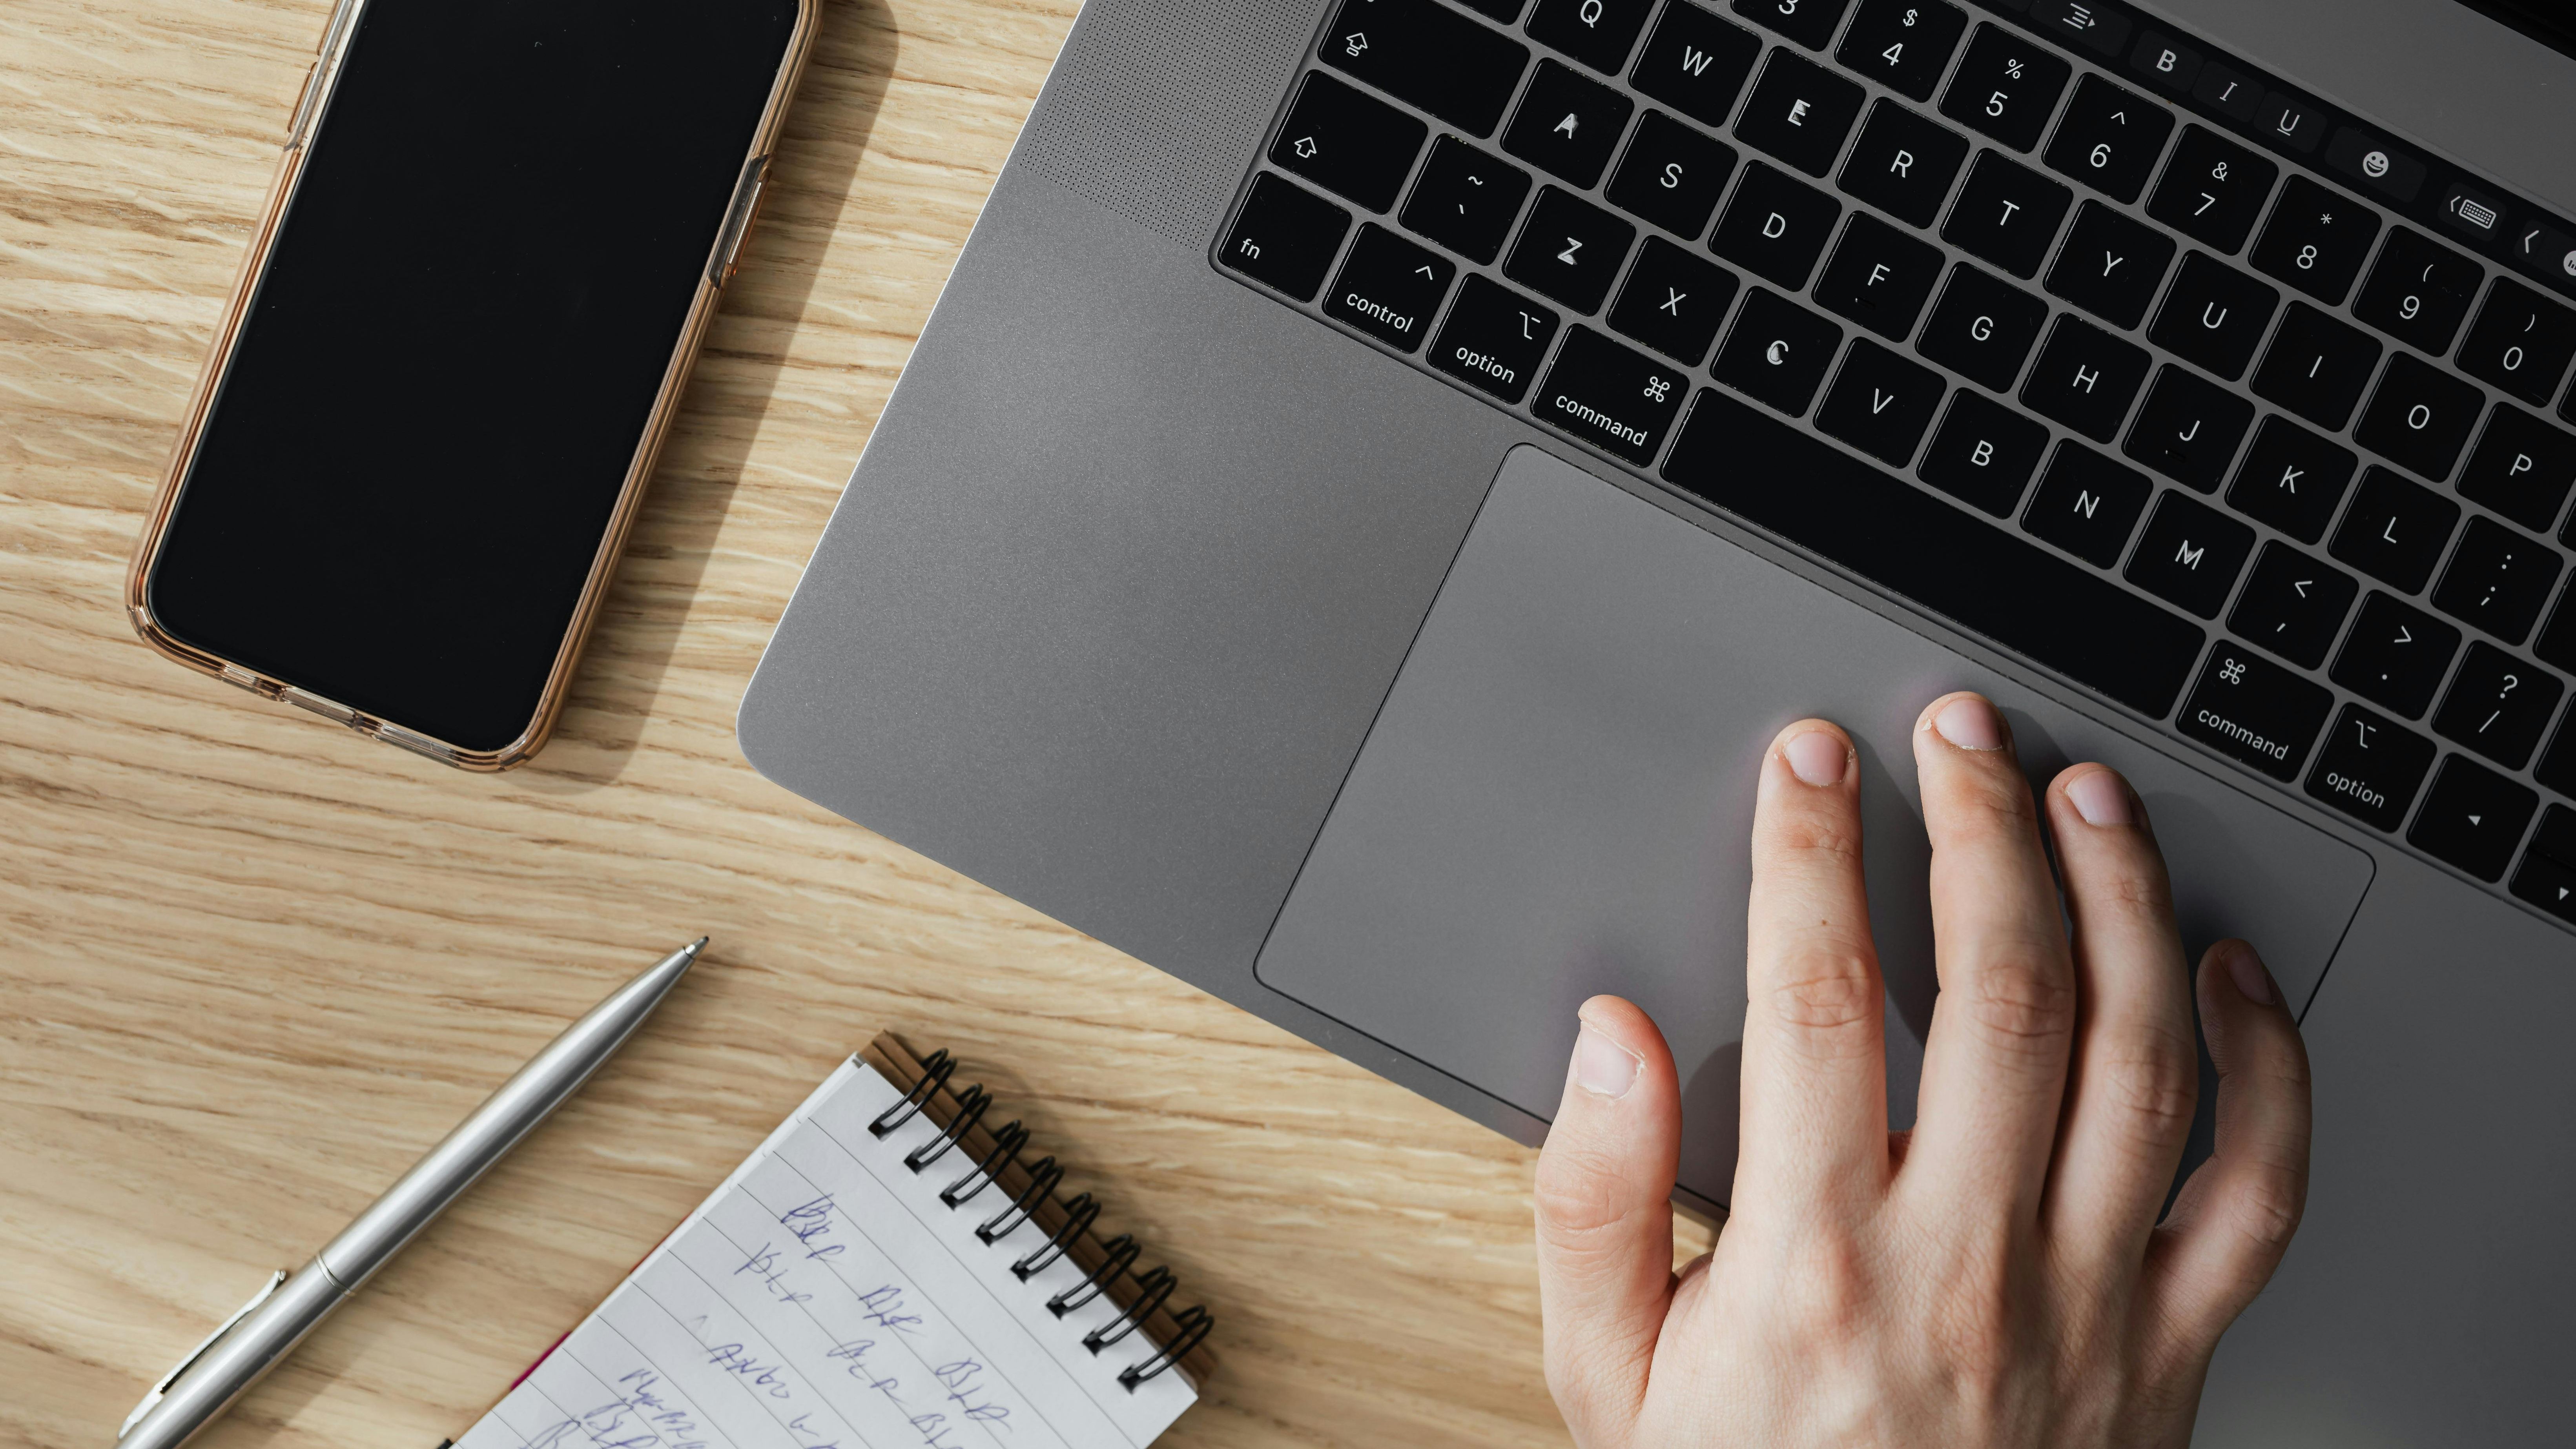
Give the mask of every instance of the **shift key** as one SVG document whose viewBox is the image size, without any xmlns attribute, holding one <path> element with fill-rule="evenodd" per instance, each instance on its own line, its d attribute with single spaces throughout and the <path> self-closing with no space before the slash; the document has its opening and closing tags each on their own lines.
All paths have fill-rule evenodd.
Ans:
<svg viewBox="0 0 2576 1449">
<path fill-rule="evenodd" d="M 2178 720 L 2182 732 L 2285 782 L 2297 779 L 2332 704 L 2331 691 L 2272 663 L 2231 640 L 2222 638 L 2211 654 Z"/>
<path fill-rule="evenodd" d="M 1689 391 L 1684 371 L 1646 357 L 1579 325 L 1571 330 L 1532 407 L 1540 419 L 1641 467 L 1652 461 Z"/>
</svg>

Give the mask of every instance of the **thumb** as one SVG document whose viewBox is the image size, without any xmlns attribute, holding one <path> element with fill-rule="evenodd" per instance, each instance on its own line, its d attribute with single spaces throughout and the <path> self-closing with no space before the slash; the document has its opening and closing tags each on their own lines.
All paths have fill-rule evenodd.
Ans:
<svg viewBox="0 0 2576 1449">
<path fill-rule="evenodd" d="M 1548 1383 L 1579 1443 L 1622 1443 L 1636 1418 L 1672 1290 L 1672 1193 L 1679 1142 L 1681 1104 L 1668 1046 L 1646 1014 L 1626 1000 L 1603 995 L 1586 1002 L 1561 1104 L 1539 1162 L 1534 1192 Z"/>
</svg>

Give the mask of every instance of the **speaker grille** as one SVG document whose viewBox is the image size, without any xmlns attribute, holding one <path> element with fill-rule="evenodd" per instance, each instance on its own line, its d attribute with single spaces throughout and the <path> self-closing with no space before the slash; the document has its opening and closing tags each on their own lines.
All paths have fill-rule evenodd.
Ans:
<svg viewBox="0 0 2576 1449">
<path fill-rule="evenodd" d="M 1317 6 L 1272 0 L 1090 0 L 1024 134 L 1020 156 L 1041 174 L 1178 243 L 1206 247 L 1276 109 L 1301 53 L 1320 23 Z"/>
</svg>

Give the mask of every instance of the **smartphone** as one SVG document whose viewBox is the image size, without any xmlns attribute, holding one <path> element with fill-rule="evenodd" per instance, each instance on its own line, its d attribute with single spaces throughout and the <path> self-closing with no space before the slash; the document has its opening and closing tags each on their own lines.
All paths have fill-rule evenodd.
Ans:
<svg viewBox="0 0 2576 1449">
<path fill-rule="evenodd" d="M 171 659 L 409 750 L 467 770 L 501 770 L 531 757 L 551 730 L 695 354 L 756 212 L 785 110 L 811 42 L 817 0 L 340 0 L 288 131 L 283 162 L 128 575 L 126 606 L 141 637 Z"/>
</svg>

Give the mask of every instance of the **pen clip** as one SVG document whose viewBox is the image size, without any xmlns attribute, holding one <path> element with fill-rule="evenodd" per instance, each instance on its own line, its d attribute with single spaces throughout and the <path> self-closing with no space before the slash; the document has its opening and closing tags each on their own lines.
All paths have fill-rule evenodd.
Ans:
<svg viewBox="0 0 2576 1449">
<path fill-rule="evenodd" d="M 167 1374 L 152 1387 L 125 1420 L 119 1431 L 120 1437 L 129 1432 L 162 1399 L 165 1394 L 201 1357 L 233 1328 L 270 1298 L 288 1280 L 289 1272 L 277 1269 L 263 1286 L 240 1308 L 198 1344 Z"/>
</svg>

